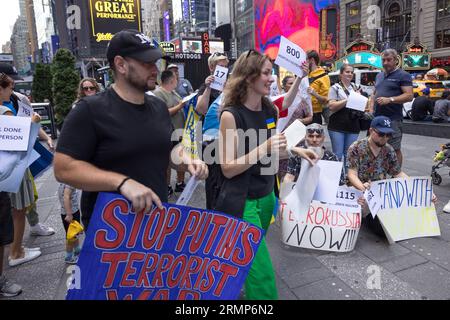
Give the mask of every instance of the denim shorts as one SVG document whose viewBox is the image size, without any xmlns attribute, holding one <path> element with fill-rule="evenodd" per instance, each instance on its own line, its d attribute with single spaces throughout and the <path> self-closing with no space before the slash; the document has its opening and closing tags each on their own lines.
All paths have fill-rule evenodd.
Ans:
<svg viewBox="0 0 450 320">
<path fill-rule="evenodd" d="M 13 243 L 14 229 L 12 215 L 12 211 L 11 202 L 8 193 L 4 192 L 0 192 L 0 246 L 4 246 Z"/>
</svg>

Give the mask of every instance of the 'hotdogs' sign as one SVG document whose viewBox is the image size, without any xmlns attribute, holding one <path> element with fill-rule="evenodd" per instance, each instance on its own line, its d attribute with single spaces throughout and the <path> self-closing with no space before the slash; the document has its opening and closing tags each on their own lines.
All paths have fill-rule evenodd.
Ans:
<svg viewBox="0 0 450 320">
<path fill-rule="evenodd" d="M 89 0 L 93 36 L 96 42 L 109 41 L 111 40 L 115 33 L 125 29 L 135 29 L 141 31 L 141 0 Z"/>
<path fill-rule="evenodd" d="M 78 264 L 81 279 L 79 287 L 69 290 L 67 299 L 72 300 L 196 300 L 237 299 L 263 236 L 263 231 L 257 227 L 238 219 L 220 213 L 168 204 L 164 204 L 163 210 L 156 208 L 147 214 L 136 214 L 131 211 L 131 204 L 122 197 L 114 194 L 102 193 L 98 198 L 85 243 Z"/>
</svg>

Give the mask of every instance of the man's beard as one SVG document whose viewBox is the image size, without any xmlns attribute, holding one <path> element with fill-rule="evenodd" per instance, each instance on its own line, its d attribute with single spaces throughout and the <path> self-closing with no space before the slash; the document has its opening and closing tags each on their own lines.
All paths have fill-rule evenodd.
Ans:
<svg viewBox="0 0 450 320">
<path fill-rule="evenodd" d="M 130 85 L 139 91 L 144 93 L 152 89 L 148 87 L 148 80 L 142 80 L 136 77 L 136 70 L 132 67 L 130 66 L 129 74 L 128 75 L 126 79 Z"/>
<path fill-rule="evenodd" d="M 385 143 L 384 143 L 373 141 L 377 147 L 381 148 L 385 146 L 387 144 Z"/>
</svg>

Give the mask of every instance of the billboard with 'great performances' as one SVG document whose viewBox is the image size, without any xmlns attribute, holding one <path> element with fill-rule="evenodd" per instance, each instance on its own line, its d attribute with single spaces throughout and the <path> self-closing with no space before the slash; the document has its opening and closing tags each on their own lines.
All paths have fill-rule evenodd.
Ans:
<svg viewBox="0 0 450 320">
<path fill-rule="evenodd" d="M 99 43 L 105 41 L 107 42 L 111 40 L 115 33 L 125 29 L 135 29 L 141 31 L 141 0 L 111 0 L 107 1 L 101 0 L 89 0 L 89 4 L 92 29 L 92 35 L 95 41 Z"/>
<path fill-rule="evenodd" d="M 320 12 L 324 9 L 339 6 L 339 0 L 254 0 L 255 16 L 255 45 L 257 50 L 268 55 L 273 59 L 277 57 L 280 41 L 280 36 L 284 36 L 301 47 L 306 51 L 311 50 L 319 51 L 322 39 L 320 35 L 321 25 Z"/>
</svg>

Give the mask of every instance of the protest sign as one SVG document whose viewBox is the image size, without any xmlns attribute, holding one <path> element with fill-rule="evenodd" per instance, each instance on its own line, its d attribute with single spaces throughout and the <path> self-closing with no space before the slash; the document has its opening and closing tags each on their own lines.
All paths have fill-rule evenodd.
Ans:
<svg viewBox="0 0 450 320">
<path fill-rule="evenodd" d="M 28 144 L 26 151 L 0 151 L 0 191 L 7 192 L 16 193 L 18 192 L 26 170 L 31 162 L 30 158 L 33 156 L 33 146 L 36 140 L 41 125 L 35 123 L 31 123 L 29 135 L 27 138 Z"/>
<path fill-rule="evenodd" d="M 51 166 L 53 162 L 53 158 L 54 158 L 53 154 L 49 151 L 38 141 L 34 144 L 34 150 L 39 154 L 39 158 L 30 165 L 30 170 L 34 178 L 36 179 L 48 170 Z"/>
<path fill-rule="evenodd" d="M 433 236 L 440 236 L 440 229 L 434 205 L 432 202 L 433 190 L 433 185 L 430 177 L 412 177 L 408 178 L 399 178 L 372 182 L 370 190 L 372 191 L 374 196 L 381 205 L 377 215 L 389 239 L 393 241 L 399 241 L 413 238 Z"/>
<path fill-rule="evenodd" d="M 304 248 L 318 250 L 338 252 L 349 252 L 353 250 L 355 246 L 361 224 L 361 209 L 357 202 L 356 192 L 346 187 L 339 187 L 336 205 L 321 203 L 317 201 L 312 201 L 306 208 L 298 206 L 288 198 L 280 199 L 280 216 L 282 232 L 282 241 L 287 245 Z M 349 194 L 353 194 L 355 199 L 351 201 L 347 199 Z M 290 189 L 288 185 L 283 191 Z"/>
<path fill-rule="evenodd" d="M 368 101 L 368 98 L 367 98 L 360 94 L 356 92 L 352 91 L 349 96 L 347 100 L 346 108 L 352 109 L 364 112 Z"/>
<path fill-rule="evenodd" d="M 155 208 L 148 214 L 136 214 L 131 211 L 131 204 L 118 194 L 101 193 L 98 198 L 78 264 L 80 272 L 78 285 L 68 291 L 67 300 L 214 300 L 218 299 L 231 300 L 237 299 L 263 236 L 263 231 L 259 228 L 241 220 L 216 212 L 167 204 L 161 209 Z"/>
<path fill-rule="evenodd" d="M 228 68 L 223 67 L 218 65 L 215 70 L 213 76 L 214 74 L 214 80 L 212 84 L 210 86 L 211 88 L 219 91 L 223 91 L 227 79 L 228 73 Z"/>
<path fill-rule="evenodd" d="M 6 116 L 0 115 L 0 151 L 27 151 L 28 144 L 28 140 L 30 136 L 31 118 L 21 117 Z"/>
<path fill-rule="evenodd" d="M 278 55 L 274 63 L 284 68 L 300 77 L 304 76 L 301 67 L 304 61 L 306 61 L 307 56 L 303 49 L 283 36 L 281 36 L 279 50 Z"/>
<path fill-rule="evenodd" d="M 200 116 L 195 110 L 198 96 L 196 95 L 187 103 L 184 109 L 186 121 L 182 139 L 182 145 L 187 153 L 193 158 L 198 158 L 198 148 L 197 141 L 202 141 L 202 135 L 201 128 L 198 127 Z"/>
<path fill-rule="evenodd" d="M 371 214 L 373 218 L 375 218 L 381 208 L 381 200 L 378 196 L 377 198 L 374 193 L 369 189 L 364 192 L 364 197 L 367 203 Z"/>
<path fill-rule="evenodd" d="M 19 117 L 32 117 L 34 113 L 34 111 L 32 107 L 20 101 L 18 102 L 19 108 L 17 115 Z"/>
<path fill-rule="evenodd" d="M 314 194 L 313 199 L 318 201 L 325 202 L 331 204 L 336 204 L 336 196 L 339 185 L 340 179 L 342 172 L 343 162 L 319 160 L 316 165 L 320 168 L 320 174 L 317 187 Z"/>
</svg>

